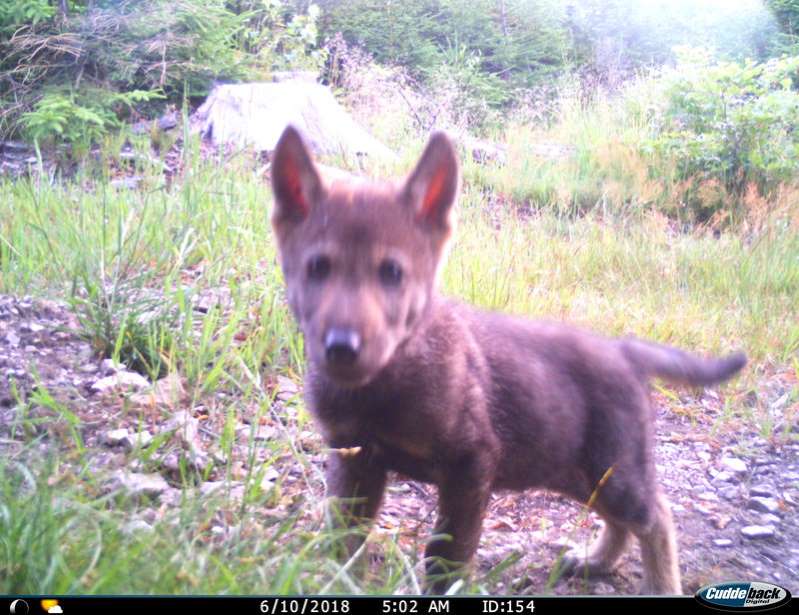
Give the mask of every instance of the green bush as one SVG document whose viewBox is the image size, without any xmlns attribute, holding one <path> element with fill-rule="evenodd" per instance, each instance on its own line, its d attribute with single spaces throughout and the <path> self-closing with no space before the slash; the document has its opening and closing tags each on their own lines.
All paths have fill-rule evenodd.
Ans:
<svg viewBox="0 0 799 615">
<path fill-rule="evenodd" d="M 428 80 L 442 69 L 470 74 L 469 80 L 481 79 L 501 85 L 507 90 L 534 85 L 564 67 L 568 51 L 567 31 L 561 23 L 564 15 L 563 5 L 549 0 L 507 0 L 499 4 L 491 0 L 412 0 L 405 2 L 374 0 L 356 0 L 352 2 L 327 2 L 328 10 L 321 22 L 323 36 L 331 37 L 340 32 L 350 44 L 361 46 L 380 63 L 403 66 L 415 77 Z M 496 96 L 492 94 L 484 103 L 497 104 Z"/>
<path fill-rule="evenodd" d="M 799 168 L 799 133 L 795 130 L 799 119 L 799 94 L 795 88 L 799 67 L 799 56 L 773 59 L 761 64 L 750 61 L 741 63 L 725 62 L 713 63 L 707 53 L 697 49 L 682 49 L 678 67 L 663 79 L 663 105 L 655 122 L 655 136 L 646 144 L 650 149 L 677 161 L 680 175 L 684 178 L 699 176 L 720 181 L 730 191 L 741 194 L 750 182 L 754 182 L 763 194 L 778 183 L 790 180 Z"/>
<path fill-rule="evenodd" d="M 7 32 L 23 24 L 34 24 L 51 19 L 55 14 L 55 9 L 48 0 L 4 0 L 0 5 L 0 33 Z"/>
<path fill-rule="evenodd" d="M 72 12 L 58 15 L 47 2 L 12 0 L 0 10 L 0 30 L 9 34 L 0 38 L 0 140 L 22 129 L 30 135 L 74 143 L 75 132 L 67 130 L 71 118 L 90 131 L 85 140 L 93 141 L 115 122 L 108 111 L 126 109 L 118 95 L 133 92 L 139 103 L 153 100 L 156 96 L 144 97 L 141 92 L 159 92 L 172 102 L 207 94 L 215 81 L 235 81 L 245 79 L 262 79 L 275 69 L 320 67 L 324 59 L 316 49 L 318 11 L 314 7 L 301 14 L 278 0 L 125 0 L 117 2 L 72 3 Z"/>
<path fill-rule="evenodd" d="M 129 107 L 137 103 L 164 97 L 160 93 L 137 90 L 119 95 L 103 90 L 83 90 L 77 95 L 73 92 L 55 89 L 47 91 L 37 102 L 32 110 L 24 114 L 21 119 L 25 134 L 30 140 L 38 143 L 51 145 L 61 141 L 71 144 L 73 148 L 81 153 L 86 152 L 91 144 L 100 140 L 111 128 L 119 126 L 118 111 L 119 107 Z"/>
</svg>

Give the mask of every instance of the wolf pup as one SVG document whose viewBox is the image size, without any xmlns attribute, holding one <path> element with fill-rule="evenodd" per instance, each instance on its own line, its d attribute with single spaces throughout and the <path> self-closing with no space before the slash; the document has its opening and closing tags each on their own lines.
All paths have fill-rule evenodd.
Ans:
<svg viewBox="0 0 799 615">
<path fill-rule="evenodd" d="M 338 509 L 337 523 L 351 525 L 371 521 L 379 511 L 389 469 L 438 486 L 439 510 L 435 533 L 426 550 L 427 591 L 442 593 L 475 553 L 491 491 L 501 489 L 549 488 L 585 503 L 594 495 L 592 506 L 605 519 L 604 529 L 590 550 L 567 556 L 569 567 L 599 574 L 611 570 L 634 534 L 640 543 L 644 569 L 644 593 L 681 594 L 675 531 L 668 503 L 656 480 L 653 453 L 653 417 L 646 380 L 653 376 L 693 385 L 710 385 L 731 378 L 747 361 L 740 352 L 721 359 L 703 359 L 669 347 L 632 339 L 608 339 L 558 324 L 542 323 L 481 311 L 438 295 L 436 283 L 453 227 L 453 208 L 459 188 L 459 168 L 454 146 L 444 132 L 433 133 L 414 171 L 401 183 L 347 179 L 324 182 L 297 130 L 289 125 L 276 145 L 271 170 L 275 202 L 272 220 L 291 309 L 304 335 L 308 365 L 305 387 L 307 402 L 333 452 L 328 459 L 327 488 Z"/>
</svg>

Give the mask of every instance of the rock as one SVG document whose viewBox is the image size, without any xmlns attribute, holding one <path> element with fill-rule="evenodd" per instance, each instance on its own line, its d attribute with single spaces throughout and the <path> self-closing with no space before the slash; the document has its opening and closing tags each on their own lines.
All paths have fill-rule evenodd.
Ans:
<svg viewBox="0 0 799 615">
<path fill-rule="evenodd" d="M 466 148 L 470 150 L 473 161 L 479 164 L 493 163 L 500 166 L 504 166 L 507 161 L 507 147 L 503 145 L 499 145 L 488 141 L 466 136 L 460 140 Z"/>
<path fill-rule="evenodd" d="M 202 495 L 207 496 L 223 488 L 226 482 L 222 481 L 208 481 L 200 484 L 200 491 Z"/>
<path fill-rule="evenodd" d="M 175 128 L 178 124 L 178 115 L 177 111 L 171 111 L 166 113 L 157 120 L 158 129 L 164 131 L 168 131 Z"/>
<path fill-rule="evenodd" d="M 714 539 L 713 542 L 717 547 L 725 548 L 733 545 L 733 541 L 729 539 L 724 538 L 720 538 L 718 539 Z"/>
<path fill-rule="evenodd" d="M 721 459 L 721 464 L 728 470 L 736 474 L 742 474 L 746 473 L 748 469 L 746 463 L 740 459 L 732 457 L 726 457 Z"/>
<path fill-rule="evenodd" d="M 91 387 L 92 390 L 99 393 L 103 393 L 117 389 L 135 389 L 139 390 L 149 386 L 149 382 L 139 374 L 133 372 L 121 371 L 96 381 Z"/>
<path fill-rule="evenodd" d="M 204 138 L 210 139 L 214 145 L 231 145 L 238 148 L 248 145 L 259 151 L 272 152 L 286 125 L 292 124 L 302 131 L 307 142 L 315 153 L 339 155 L 346 153 L 357 156 L 364 154 L 384 159 L 395 159 L 396 155 L 357 124 L 335 98 L 331 90 L 324 86 L 295 79 L 279 83 L 255 83 L 225 84 L 215 87 L 206 100 L 193 116 L 192 123 Z"/>
<path fill-rule="evenodd" d="M 750 486 L 749 490 L 750 496 L 772 497 L 776 490 L 772 485 L 756 485 L 754 486 Z"/>
<path fill-rule="evenodd" d="M 769 538 L 774 536 L 776 531 L 773 525 L 752 525 L 741 528 L 741 534 L 745 537 L 752 540 Z"/>
<path fill-rule="evenodd" d="M 121 446 L 128 435 L 128 430 L 124 428 L 108 431 L 104 437 L 104 441 L 107 445 L 112 446 Z"/>
<path fill-rule="evenodd" d="M 130 433 L 123 439 L 122 445 L 128 450 L 132 450 L 136 448 L 145 448 L 149 446 L 153 439 L 152 434 L 145 430 L 140 432 Z"/>
<path fill-rule="evenodd" d="M 158 406 L 173 407 L 177 405 L 184 399 L 186 395 L 182 380 L 177 374 L 171 374 L 155 382 L 149 391 L 131 396 L 130 401 L 136 405 L 153 408 Z"/>
<path fill-rule="evenodd" d="M 197 438 L 199 421 L 191 415 L 190 411 L 178 411 L 164 424 L 163 431 L 178 431 L 185 442 L 190 442 Z"/>
<path fill-rule="evenodd" d="M 277 378 L 277 389 L 276 398 L 281 401 L 287 401 L 298 396 L 299 394 L 299 389 L 296 383 L 292 380 L 286 377 L 278 375 Z"/>
<path fill-rule="evenodd" d="M 766 525 L 777 525 L 781 523 L 781 518 L 775 514 L 769 513 L 764 513 L 760 518 L 761 524 Z"/>
<path fill-rule="evenodd" d="M 189 452 L 188 461 L 190 466 L 201 471 L 205 470 L 210 462 L 208 455 L 203 451 L 199 436 L 199 420 L 193 417 L 189 411 L 179 411 L 165 424 L 162 432 L 174 432 L 178 437 L 184 447 Z M 174 462 L 173 466 L 165 466 L 171 471 L 177 471 L 178 467 L 177 457 Z"/>
<path fill-rule="evenodd" d="M 109 185 L 114 188 L 121 189 L 134 190 L 139 187 L 144 178 L 140 176 L 129 176 L 115 179 L 110 181 Z"/>
<path fill-rule="evenodd" d="M 179 473 L 180 467 L 180 463 L 179 456 L 174 453 L 170 453 L 164 457 L 161 462 L 162 467 L 169 472 L 175 474 Z"/>
<path fill-rule="evenodd" d="M 719 497 L 715 493 L 711 492 L 702 492 L 697 497 L 701 500 L 713 502 L 719 502 Z"/>
<path fill-rule="evenodd" d="M 145 495 L 153 497 L 157 497 L 169 489 L 169 485 L 160 474 L 150 474 L 130 473 L 119 471 L 115 475 L 115 480 L 117 484 L 131 495 Z"/>
<path fill-rule="evenodd" d="M 734 486 L 731 486 L 720 489 L 718 493 L 726 500 L 734 500 L 740 496 L 740 491 L 738 487 Z"/>
<path fill-rule="evenodd" d="M 721 471 L 716 473 L 712 480 L 714 484 L 727 482 L 731 482 L 734 478 L 733 474 L 729 472 L 725 471 Z"/>
<path fill-rule="evenodd" d="M 17 347 L 20 342 L 20 338 L 12 331 L 5 336 L 5 340 L 9 345 L 13 347 Z"/>
<path fill-rule="evenodd" d="M 270 467 L 265 470 L 264 475 L 261 481 L 260 485 L 263 490 L 271 489 L 274 485 L 275 481 L 279 478 L 280 474 L 274 468 Z"/>
<path fill-rule="evenodd" d="M 277 434 L 277 430 L 273 427 L 268 425 L 259 425 L 255 433 L 254 438 L 257 441 L 267 441 L 274 440 Z"/>
<path fill-rule="evenodd" d="M 122 528 L 122 532 L 127 535 L 131 535 L 139 533 L 151 532 L 153 529 L 153 527 L 145 521 L 140 519 L 139 519 L 128 522 Z"/>
<path fill-rule="evenodd" d="M 117 372 L 125 370 L 125 365 L 121 363 L 115 361 L 109 358 L 110 359 L 104 359 L 100 364 L 100 370 L 102 375 L 105 376 L 117 373 Z"/>
<path fill-rule="evenodd" d="M 774 514 L 780 511 L 780 507 L 779 503 L 775 498 L 769 497 L 752 497 L 748 503 L 748 508 L 759 511 Z"/>
</svg>

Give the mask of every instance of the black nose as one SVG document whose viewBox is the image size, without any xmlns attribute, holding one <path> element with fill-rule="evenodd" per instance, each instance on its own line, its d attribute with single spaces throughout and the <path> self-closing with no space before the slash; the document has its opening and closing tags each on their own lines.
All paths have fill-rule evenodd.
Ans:
<svg viewBox="0 0 799 615">
<path fill-rule="evenodd" d="M 327 333 L 324 341 L 327 362 L 343 365 L 351 365 L 357 360 L 361 343 L 359 334 L 352 329 L 332 328 Z"/>
</svg>

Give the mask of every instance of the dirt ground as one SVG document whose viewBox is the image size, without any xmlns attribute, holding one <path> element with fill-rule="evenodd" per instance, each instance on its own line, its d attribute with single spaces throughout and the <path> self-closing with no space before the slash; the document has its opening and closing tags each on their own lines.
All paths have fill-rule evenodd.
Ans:
<svg viewBox="0 0 799 615">
<path fill-rule="evenodd" d="M 653 390 L 657 415 L 657 463 L 662 482 L 669 497 L 678 531 L 684 590 L 689 594 L 707 583 L 736 580 L 770 581 L 799 592 L 799 403 L 796 398 L 796 371 L 788 370 L 764 376 L 756 391 L 745 394 L 743 405 L 767 411 L 772 427 L 768 436 L 761 433 L 762 421 L 726 415 L 724 397 L 715 392 Z M 201 465 L 217 460 L 221 425 L 200 406 L 174 405 L 182 396 L 180 384 L 160 382 L 153 388 L 139 380 L 129 384 L 145 393 L 120 392 L 119 385 L 128 371 L 98 360 L 87 343 L 76 337 L 74 316 L 63 303 L 0 295 L 0 455 L 12 455 L 22 449 L 23 434 L 10 428 L 18 419 L 17 402 L 39 387 L 45 389 L 80 418 L 82 436 L 97 471 L 123 477 L 122 483 L 131 489 L 150 489 L 163 502 L 173 499 L 177 490 L 170 473 L 175 469 L 174 452 L 167 447 L 159 475 L 140 475 L 123 443 L 145 424 L 148 437 L 174 426 L 177 415 L 183 420 L 182 443 Z M 490 588 L 494 594 L 634 594 L 641 581 L 641 565 L 637 547 L 625 555 L 616 573 L 596 580 L 578 576 L 548 584 L 553 562 L 569 545 L 586 546 L 600 527 L 596 516 L 559 495 L 533 491 L 525 493 L 498 493 L 493 496 L 476 562 L 484 573 L 511 557 L 515 560 Z M 435 489 L 395 477 L 374 534 L 375 545 L 384 536 L 397 536 L 402 549 L 420 554 L 435 513 Z M 296 385 L 282 377 L 272 383 L 277 389 L 274 412 L 257 426 L 258 439 L 281 438 L 288 423 L 280 424 L 273 417 L 295 412 Z M 287 454 L 266 480 L 281 480 L 282 491 L 300 501 L 308 498 L 309 481 L 293 456 Z M 50 442 L 68 443 L 66 422 L 54 420 L 53 410 L 33 407 L 28 416 L 41 418 L 38 428 Z M 318 435 L 311 431 L 295 434 L 314 466 L 321 469 L 324 460 Z M 320 471 L 310 485 L 315 499 L 323 494 Z M 235 464 L 240 471 L 248 455 L 244 441 Z M 213 471 L 201 490 L 210 490 L 222 472 Z M 236 433 L 250 432 L 246 416 Z M 130 413 L 131 402 L 142 411 Z"/>
</svg>

